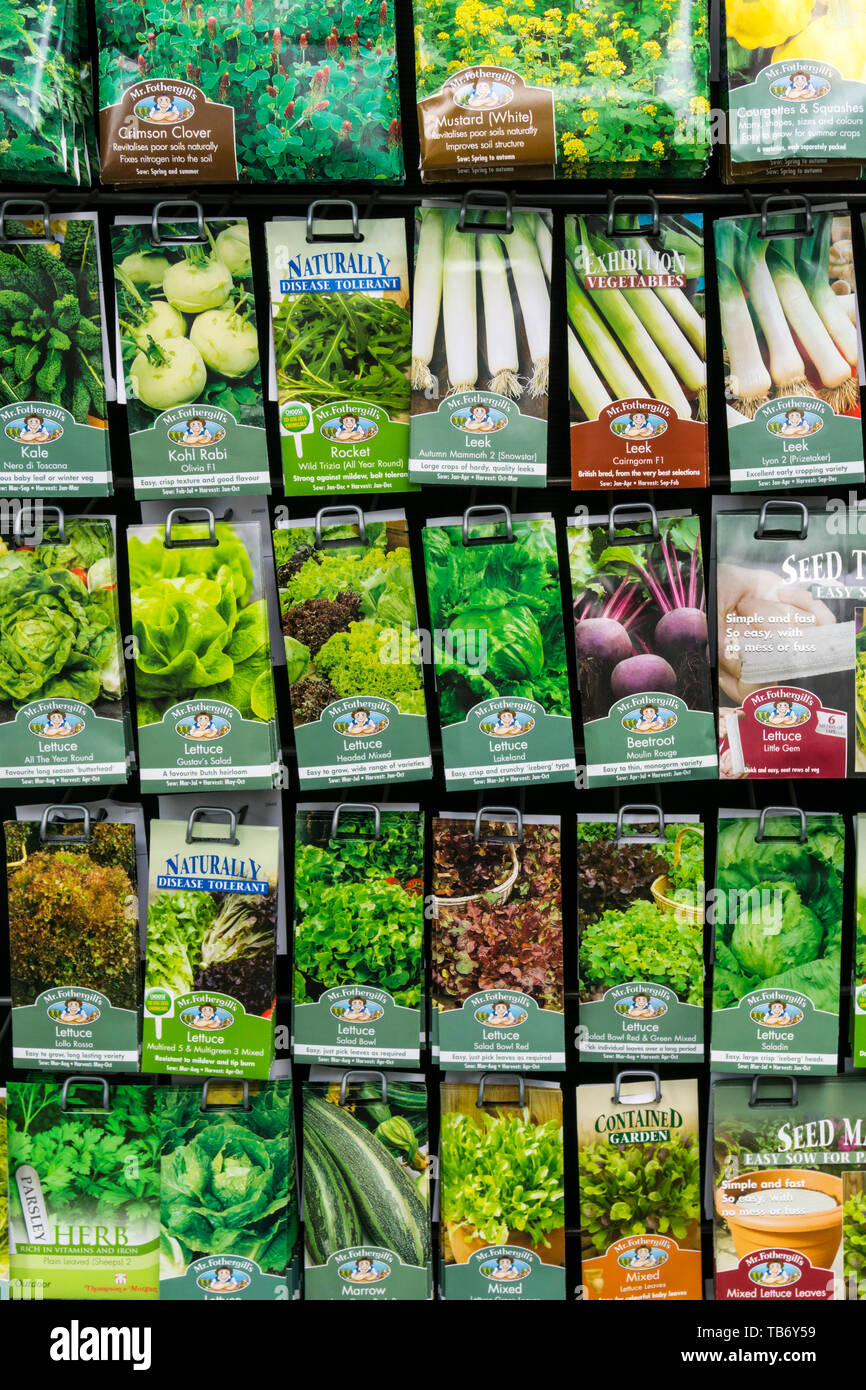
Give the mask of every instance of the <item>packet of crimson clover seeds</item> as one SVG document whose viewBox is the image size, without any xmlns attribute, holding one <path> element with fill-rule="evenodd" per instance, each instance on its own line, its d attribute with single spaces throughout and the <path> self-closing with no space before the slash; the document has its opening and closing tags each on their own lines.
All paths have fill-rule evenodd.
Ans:
<svg viewBox="0 0 866 1390">
<path fill-rule="evenodd" d="M 439 1065 L 460 1070 L 565 1070 L 560 820 L 553 816 L 524 816 L 512 807 L 483 807 L 475 817 L 442 811 L 433 821 L 432 1053 Z"/>
</svg>

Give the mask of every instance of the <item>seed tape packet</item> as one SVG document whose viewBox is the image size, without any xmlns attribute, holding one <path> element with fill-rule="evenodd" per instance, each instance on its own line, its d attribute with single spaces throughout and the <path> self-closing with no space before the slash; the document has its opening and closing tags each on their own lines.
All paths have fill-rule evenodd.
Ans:
<svg viewBox="0 0 866 1390">
<path fill-rule="evenodd" d="M 687 512 L 659 513 L 648 503 L 612 507 L 608 516 L 570 517 L 567 529 L 577 662 L 589 787 L 610 786 L 645 781 L 701 780 L 717 778 L 705 594 L 699 519 Z"/>
<path fill-rule="evenodd" d="M 313 209 L 331 206 L 346 207 L 346 200 L 319 200 L 306 218 L 280 218 L 266 224 L 275 370 L 285 491 L 289 495 L 322 495 L 326 497 L 348 492 L 402 492 L 408 490 L 411 323 L 405 223 L 402 218 L 358 220 L 356 205 L 348 203 L 352 217 L 318 224 L 325 230 L 314 231 Z"/>
<path fill-rule="evenodd" d="M 164 525 L 131 526 L 127 531 L 133 634 L 136 640 L 135 686 L 141 777 L 144 790 L 163 791 L 227 788 L 272 788 L 277 775 L 279 756 L 274 687 L 263 573 L 261 530 L 258 524 L 216 522 L 209 507 L 170 510 Z"/>
<path fill-rule="evenodd" d="M 423 1075 L 405 1072 L 345 1071 L 315 1066 L 303 1088 L 303 1173 L 305 1259 L 304 1296 L 309 1302 L 354 1299 L 421 1301 L 433 1298 L 430 1195 L 431 1157 L 429 1153 L 427 1091 Z"/>
<path fill-rule="evenodd" d="M 566 285 L 572 486 L 576 489 L 665 488 L 704 487 L 708 482 L 708 446 L 703 214 L 661 215 L 653 200 L 652 211 L 617 218 L 612 203 L 608 214 L 565 217 Z"/>
<path fill-rule="evenodd" d="M 547 470 L 547 431 L 550 341 L 551 214 L 538 211 L 495 212 L 495 222 L 477 208 L 469 219 L 466 201 L 461 209 L 425 205 L 416 212 L 415 295 L 412 348 L 412 408 L 409 472 L 411 482 L 545 486 Z"/>
<path fill-rule="evenodd" d="M 861 348 L 853 270 L 851 218 L 844 208 L 810 209 L 808 204 L 794 213 L 761 215 L 716 220 L 714 231 L 722 329 L 727 368 L 726 393 L 727 433 L 732 492 L 743 492 L 864 481 L 864 460 L 860 413 Z"/>
<path fill-rule="evenodd" d="M 439 1222 L 440 1240 L 440 1295 L 452 1301 L 561 1301 L 565 1299 L 565 1232 L 562 1092 L 557 1082 L 525 1080 L 516 1074 L 499 1076 L 447 1072 L 440 1088 Z"/>
<path fill-rule="evenodd" d="M 432 771 L 407 520 L 404 511 L 362 513 L 356 506 L 322 508 L 314 519 L 283 521 L 272 534 L 301 790 L 430 779 Z"/>
<path fill-rule="evenodd" d="M 152 820 L 150 835 L 150 871 L 145 978 L 142 1069 L 150 1073 L 267 1079 L 274 1054 L 276 904 L 280 857 L 279 833 L 273 826 L 239 825 L 233 811 L 219 818 L 216 812 L 193 812 L 188 821 Z"/>
<path fill-rule="evenodd" d="M 0 204 L 0 226 L 4 239 L 0 255 L 0 272 L 8 289 L 0 294 L 0 458 L 3 495 L 16 497 L 107 496 L 113 492 L 105 389 L 111 383 L 98 248 L 98 226 L 96 213 L 71 213 L 62 218 L 51 218 L 46 203 L 39 219 L 14 220 L 10 203 Z"/>
<path fill-rule="evenodd" d="M 433 649 L 447 789 L 570 781 L 576 776 L 555 528 L 550 514 L 512 515 L 505 506 L 470 507 L 463 516 L 429 520 L 422 533 L 431 622 L 436 638 Z"/>
<path fill-rule="evenodd" d="M 48 806 L 41 821 L 4 822 L 9 923 L 13 1061 L 16 1067 L 75 1071 L 132 1072 L 138 1071 L 139 931 L 135 826 L 118 822 L 92 822 L 88 809 L 65 806 Z M 78 811 L 80 820 L 58 818 Z"/>
<path fill-rule="evenodd" d="M 28 787 L 126 783 L 132 745 L 118 604 L 113 520 L 106 517 L 65 517 L 60 507 L 21 507 L 12 528 L 0 533 L 0 785 Z"/>
<path fill-rule="evenodd" d="M 716 866 L 715 937 L 711 1060 L 714 1070 L 754 1073 L 768 1071 L 815 1074 L 836 1072 L 839 1025 L 845 827 L 842 815 L 822 815 L 769 807 L 762 811 L 720 811 Z"/>
<path fill-rule="evenodd" d="M 442 1067 L 473 1071 L 482 1066 L 490 1070 L 563 1071 L 565 1066 L 560 817 L 524 817 L 512 807 L 482 808 L 475 817 L 445 811 L 433 819 L 433 907 L 431 1040 L 434 1060 Z"/>
<path fill-rule="evenodd" d="M 90 129 L 93 119 L 87 14 L 81 0 L 59 0 L 44 11 L 34 10 L 27 0 L 12 0 L 4 6 L 4 83 L 0 106 L 0 166 L 3 182 L 88 187 L 99 169 Z"/>
<path fill-rule="evenodd" d="M 579 1029 L 578 1046 L 586 1061 L 681 1062 L 704 1057 L 703 1002 L 704 835 L 696 815 L 667 816 L 656 806 L 623 806 L 616 816 L 578 814 Z"/>
<path fill-rule="evenodd" d="M 100 57 L 100 137 L 103 182 L 116 184 L 217 183 L 256 181 L 289 183 L 370 180 L 402 181 L 404 173 L 395 45 L 394 0 L 350 6 L 319 3 L 286 6 L 285 0 L 212 0 L 206 10 L 192 4 L 153 10 L 144 25 L 137 0 L 96 0 L 96 20 Z"/>
<path fill-rule="evenodd" d="M 8 1224 L 9 1197 L 8 1182 L 8 1142 L 7 1119 L 7 1100 L 5 1086 L 0 1086 L 0 1302 L 8 1301 L 10 1295 L 9 1286 L 9 1257 Z"/>
<path fill-rule="evenodd" d="M 419 1061 L 425 1009 L 424 978 L 423 817 L 417 806 L 389 804 L 387 808 L 346 802 L 338 804 L 301 803 L 297 808 L 294 874 L 295 904 L 293 971 L 293 1055 L 298 1059 L 370 1066 Z"/>
<path fill-rule="evenodd" d="M 38 1291 L 40 1299 L 95 1300 L 117 1303 L 157 1299 L 159 1259 L 159 1185 L 158 1140 L 153 1121 L 154 1088 L 143 1084 L 110 1084 L 100 1077 L 82 1079 L 70 1076 L 62 1084 L 49 1079 L 8 1082 L 10 1278 Z"/>
<path fill-rule="evenodd" d="M 248 225 L 245 219 L 204 219 L 198 207 L 198 219 L 118 218 L 111 230 L 121 372 L 119 399 L 126 407 L 136 497 L 189 497 L 217 491 L 220 495 L 270 493 L 270 484 Z M 168 205 L 188 210 L 188 201 Z"/>
<path fill-rule="evenodd" d="M 174 1086 L 156 1091 L 160 1152 L 160 1231 L 159 1298 L 164 1301 L 284 1301 L 294 1296 L 297 1285 L 296 1247 L 300 1233 L 295 1177 L 295 1141 L 292 1080 L 287 1076 L 281 1079 L 239 1082 L 208 1079 L 201 1085 Z"/>
</svg>

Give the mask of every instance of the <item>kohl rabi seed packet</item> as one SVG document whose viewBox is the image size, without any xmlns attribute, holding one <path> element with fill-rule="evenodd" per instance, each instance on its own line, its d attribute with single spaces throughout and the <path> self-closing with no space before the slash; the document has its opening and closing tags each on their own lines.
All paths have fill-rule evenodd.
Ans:
<svg viewBox="0 0 866 1390">
<path fill-rule="evenodd" d="M 297 808 L 294 870 L 295 906 L 293 965 L 292 1049 L 295 1059 L 363 1066 L 418 1062 L 426 1011 L 424 985 L 424 817 L 416 805 L 389 804 L 385 807 L 347 802 L 338 804 L 300 803 Z"/>
<path fill-rule="evenodd" d="M 682 1062 L 704 1058 L 703 995 L 704 833 L 696 815 L 666 815 L 658 806 L 624 806 L 613 816 L 578 814 L 577 859 L 579 946 L 579 1016 L 578 1047 L 585 1060 L 611 1062 Z"/>
<path fill-rule="evenodd" d="M 458 812 L 442 812 L 433 819 L 433 892 L 431 1041 L 433 1058 L 440 1066 L 461 1070 L 564 1071 L 565 1065 L 561 842 L 559 816 L 523 816 L 513 807 L 483 807 L 474 818 Z"/>
<path fill-rule="evenodd" d="M 106 1079 L 69 1076 L 62 1084 L 49 1078 L 7 1083 L 9 1175 L 10 1278 L 37 1299 L 90 1300 L 120 1304 L 157 1298 L 159 1263 L 159 1145 L 154 1114 L 155 1092 L 153 1086 L 123 1083 L 110 1086 Z"/>
<path fill-rule="evenodd" d="M 711 1062 L 714 1071 L 828 1074 L 837 1072 L 840 1007 L 845 826 L 843 816 L 770 806 L 763 811 L 720 811 L 717 847 Z"/>
<path fill-rule="evenodd" d="M 282 521 L 272 535 L 301 790 L 332 788 L 430 779 L 432 770 L 407 519 L 403 511 L 362 513 L 356 506 L 322 508 L 314 519 Z"/>
<path fill-rule="evenodd" d="M 435 641 L 433 651 L 447 789 L 573 781 L 575 764 L 555 526 L 550 514 L 512 515 L 506 506 L 470 507 L 463 516 L 430 519 L 422 532 L 427 586 Z"/>
<path fill-rule="evenodd" d="M 120 361 L 119 399 L 126 407 L 136 497 L 200 497 L 204 495 L 265 494 L 270 492 L 259 345 L 254 302 L 249 229 L 246 219 L 203 219 L 200 207 L 197 218 L 118 218 L 111 229 Z M 167 205 L 188 212 L 189 201 Z"/>
<path fill-rule="evenodd" d="M 234 812 L 209 809 L 191 813 L 188 820 L 152 820 L 150 831 L 150 872 L 145 973 L 142 1070 L 149 1073 L 267 1079 L 274 1054 L 276 924 L 280 845 L 276 827 L 238 823 Z"/>
<path fill-rule="evenodd" d="M 164 525 L 134 525 L 127 531 L 133 635 L 135 639 L 135 700 L 142 784 L 145 792 L 273 787 L 278 771 L 279 753 L 260 525 L 216 521 L 209 507 L 194 507 L 169 511 Z"/>
<path fill-rule="evenodd" d="M 650 503 L 615 505 L 607 516 L 571 517 L 567 529 L 577 662 L 589 787 L 717 778 L 717 764 L 704 578 L 699 518 L 687 512 L 659 514 Z"/>
</svg>

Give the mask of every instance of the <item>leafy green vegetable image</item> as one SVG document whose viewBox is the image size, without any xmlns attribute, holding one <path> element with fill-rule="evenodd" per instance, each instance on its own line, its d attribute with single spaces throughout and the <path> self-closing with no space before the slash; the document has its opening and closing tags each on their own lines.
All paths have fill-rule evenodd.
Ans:
<svg viewBox="0 0 866 1390">
<path fill-rule="evenodd" d="M 5 180 L 83 186 L 91 185 L 90 159 L 91 141 L 88 129 L 92 116 L 86 10 L 79 0 L 56 0 L 42 8 L 23 0 L 8 0 L 0 11 L 0 51 L 2 55 L 3 98 L 0 102 L 0 156 Z"/>
<path fill-rule="evenodd" d="M 614 1242 L 627 1236 L 654 1233 L 669 1235 L 681 1243 L 701 1215 L 700 1160 L 699 1147 L 695 1134 L 671 1132 L 671 1136 L 660 1143 L 611 1145 L 607 1137 L 580 1148 L 579 1159 L 580 1212 L 585 1238 L 596 1253 L 604 1253 Z"/>
<path fill-rule="evenodd" d="M 702 932 L 687 923 L 679 922 L 673 913 L 661 911 L 651 903 L 637 899 L 625 911 L 611 910 L 582 928 L 580 950 L 580 979 L 583 988 L 591 998 L 616 984 L 638 981 L 666 985 L 685 1003 L 699 1005 L 702 999 Z"/>
<path fill-rule="evenodd" d="M 843 1178 L 845 1197 L 842 1213 L 844 1275 L 847 1298 L 866 1299 L 866 1190 L 863 1186 L 863 1173 L 844 1173 Z"/>
<path fill-rule="evenodd" d="M 357 397 L 386 411 L 392 416 L 408 415 L 410 399 L 409 370 L 411 359 L 411 323 L 408 309 L 391 299 L 358 293 L 306 293 L 283 300 L 273 324 L 279 400 L 303 400 L 312 406 Z"/>
<path fill-rule="evenodd" d="M 175 996 L 200 989 L 222 990 L 240 1002 L 248 1013 L 263 1014 L 272 1008 L 274 990 L 275 904 L 271 896 L 180 891 L 160 892 L 148 904 L 146 988 L 167 987 Z"/>
<path fill-rule="evenodd" d="M 453 1109 L 442 1114 L 440 1158 L 442 1220 L 450 1230 L 464 1228 L 488 1244 L 499 1244 L 524 1234 L 541 1254 L 551 1244 L 550 1235 L 564 1226 L 563 1150 L 561 1125 L 553 1119 L 533 1124 L 528 1107 L 511 1112 L 495 1113 L 479 1112 L 475 1117 Z"/>
</svg>

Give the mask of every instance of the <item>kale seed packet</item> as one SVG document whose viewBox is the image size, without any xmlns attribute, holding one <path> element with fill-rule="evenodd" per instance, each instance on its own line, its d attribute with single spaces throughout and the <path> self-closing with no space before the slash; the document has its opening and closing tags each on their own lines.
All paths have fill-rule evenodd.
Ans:
<svg viewBox="0 0 866 1390">
<path fill-rule="evenodd" d="M 652 1071 L 622 1071 L 612 1083 L 577 1086 L 577 1115 L 583 1297 L 591 1301 L 654 1300 L 701 1301 L 704 1295 L 701 1268 L 701 1173 L 697 1080 L 663 1080 Z"/>
<path fill-rule="evenodd" d="M 159 1295 L 161 1301 L 287 1301 L 297 1292 L 299 1219 L 295 1175 L 295 1138 L 292 1083 L 285 1063 L 286 1077 L 257 1081 L 206 1080 L 203 1085 L 179 1085 L 156 1090 L 160 1161 L 160 1228 Z"/>
<path fill-rule="evenodd" d="M 308 217 L 279 218 L 266 224 L 274 357 L 285 489 L 287 495 L 331 495 L 350 492 L 402 492 L 411 490 L 408 481 L 411 323 L 405 222 L 400 218 L 359 220 L 354 202 L 322 199 L 312 205 Z M 349 206 L 352 218 L 324 222 L 324 230 L 314 231 L 314 209 Z"/>
<path fill-rule="evenodd" d="M 579 689 L 581 698 L 588 787 L 613 786 L 644 782 L 716 779 L 717 769 L 707 619 L 699 518 L 687 512 L 659 514 L 650 503 L 615 505 L 607 516 L 571 517 L 567 528 Z"/>
<path fill-rule="evenodd" d="M 433 651 L 447 789 L 572 781 L 576 774 L 555 526 L 550 514 L 513 516 L 505 506 L 470 507 L 463 516 L 429 520 L 422 533 L 427 584 L 435 642 Z"/>
<path fill-rule="evenodd" d="M 798 809 L 771 806 L 762 811 L 720 811 L 717 847 L 711 1062 L 715 1071 L 746 1073 L 769 1072 L 824 1074 L 836 1073 L 840 1008 L 845 823 L 841 815 L 806 813 Z"/>
<path fill-rule="evenodd" d="M 666 816 L 658 806 L 623 806 L 616 816 L 578 814 L 577 855 L 579 947 L 579 1015 L 578 1048 L 586 1061 L 620 1061 L 683 1062 L 704 1057 L 703 1001 L 704 833 L 696 815 Z"/>
<path fill-rule="evenodd" d="M 93 822 L 86 807 L 47 806 L 41 821 L 8 821 L 4 823 L 9 925 L 13 1061 L 15 1067 L 78 1071 L 129 1072 L 138 1071 L 139 935 L 135 825 L 108 821 Z"/>
<path fill-rule="evenodd" d="M 432 1158 L 429 1151 L 427 1090 L 423 1075 L 404 1072 L 346 1071 L 314 1066 L 303 1089 L 303 1178 L 305 1259 L 304 1296 L 307 1301 L 370 1300 L 424 1301 L 432 1298 L 433 1288 L 430 1194 Z"/>
<path fill-rule="evenodd" d="M 248 222 L 244 219 L 204 219 L 199 204 L 185 200 L 159 205 L 152 217 L 121 217 L 111 228 L 119 345 L 119 399 L 126 407 L 136 497 L 200 497 L 204 495 L 265 494 L 270 492 L 258 334 L 256 322 Z M 166 207 L 187 212 L 193 206 L 198 216 L 165 220 Z"/>
<path fill-rule="evenodd" d="M 150 829 L 149 886 L 144 1002 L 142 1070 L 150 1073 L 267 1079 L 274 1055 L 274 1026 L 277 887 L 280 858 L 279 832 L 274 826 L 240 825 L 234 813 L 227 810 L 214 825 L 218 812 L 211 809 L 192 813 L 188 821 L 152 820 Z"/>
<path fill-rule="evenodd" d="M 272 535 L 301 790 L 430 779 L 432 771 L 407 520 L 403 511 L 363 513 L 355 506 L 321 508 L 315 519 L 283 521 Z"/>
<path fill-rule="evenodd" d="M 417 806 L 389 803 L 387 809 L 365 804 L 301 804 L 297 806 L 294 872 L 295 906 L 293 969 L 292 1050 L 296 1059 L 373 1066 L 419 1061 L 424 1015 L 424 820 Z"/>
<path fill-rule="evenodd" d="M 144 791 L 209 790 L 215 788 L 273 788 L 278 771 L 279 756 L 272 663 L 264 585 L 261 532 L 258 524 L 216 522 L 209 507 L 170 510 L 164 525 L 136 525 L 127 529 L 133 635 L 135 639 L 135 690 L 141 777 Z"/>
<path fill-rule="evenodd" d="M 565 1067 L 561 846 L 559 816 L 525 816 L 511 807 L 484 807 L 474 817 L 443 811 L 433 821 L 433 899 L 431 1043 L 434 1060 L 442 1067 L 464 1070 L 564 1071 Z"/>
<path fill-rule="evenodd" d="M 9 1082 L 7 1087 L 9 1174 L 10 1276 L 42 1299 L 107 1301 L 116 1304 L 158 1298 L 160 1184 L 153 1086 L 109 1083 L 105 1079 L 69 1077 L 61 1084 L 51 1079 Z"/>
</svg>

